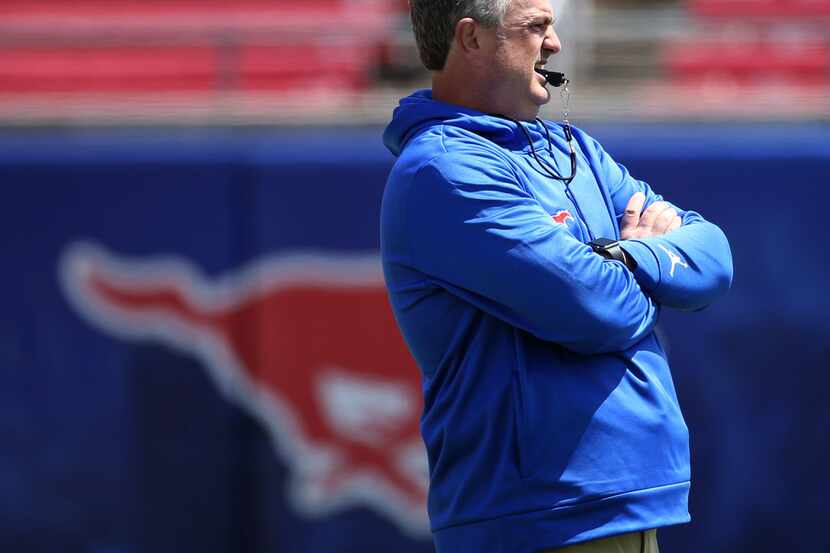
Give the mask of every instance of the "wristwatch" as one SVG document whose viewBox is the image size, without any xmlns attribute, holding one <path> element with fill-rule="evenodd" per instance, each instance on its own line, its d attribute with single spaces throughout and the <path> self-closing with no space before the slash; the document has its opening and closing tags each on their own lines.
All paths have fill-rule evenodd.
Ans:
<svg viewBox="0 0 830 553">
<path fill-rule="evenodd" d="M 588 243 L 594 252 L 600 255 L 606 259 L 613 259 L 622 262 L 630 271 L 634 271 L 637 267 L 636 261 L 626 253 L 617 240 L 605 238 L 598 238 Z"/>
</svg>

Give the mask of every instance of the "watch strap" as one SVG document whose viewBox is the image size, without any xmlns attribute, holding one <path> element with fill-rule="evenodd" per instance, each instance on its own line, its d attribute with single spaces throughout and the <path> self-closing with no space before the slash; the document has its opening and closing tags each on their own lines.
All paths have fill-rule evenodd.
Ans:
<svg viewBox="0 0 830 553">
<path fill-rule="evenodd" d="M 607 259 L 612 259 L 622 262 L 628 269 L 633 271 L 637 267 L 636 262 L 631 256 L 627 255 L 617 240 L 605 238 L 598 238 L 589 242 L 594 252 L 602 256 Z"/>
</svg>

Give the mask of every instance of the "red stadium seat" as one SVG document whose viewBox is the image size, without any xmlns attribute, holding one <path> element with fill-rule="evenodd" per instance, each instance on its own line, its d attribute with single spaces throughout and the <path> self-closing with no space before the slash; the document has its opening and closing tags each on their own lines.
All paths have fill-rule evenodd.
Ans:
<svg viewBox="0 0 830 553">
<path fill-rule="evenodd" d="M 671 80 L 678 83 L 720 78 L 739 84 L 750 85 L 773 81 L 786 81 L 802 85 L 826 85 L 830 80 L 830 45 L 823 41 L 800 41 L 792 42 L 763 40 L 755 41 L 710 41 L 698 40 L 671 43 L 665 50 L 664 65 Z"/>
<path fill-rule="evenodd" d="M 371 45 L 356 41 L 349 44 L 338 44 L 334 50 L 327 44 L 303 43 L 277 46 L 249 44 L 242 47 L 240 51 L 240 88 L 245 91 L 280 90 L 291 88 L 327 88 L 334 87 L 357 91 L 368 86 L 368 78 L 374 58 Z"/>
<path fill-rule="evenodd" d="M 0 4 L 0 35 L 4 36 L 6 46 L 0 47 L 0 93 L 61 92 L 97 92 L 266 91 L 302 90 L 311 87 L 338 86 L 352 91 L 368 86 L 373 64 L 379 63 L 378 45 L 394 30 L 391 17 L 400 11 L 400 4 L 382 0 L 345 1 L 333 0 L 125 0 L 118 2 L 87 0 L 7 0 Z"/>
<path fill-rule="evenodd" d="M 775 18 L 796 19 L 820 17 L 830 17 L 830 0 L 689 0 L 690 10 L 696 14 L 705 17 L 748 18 Z"/>
<path fill-rule="evenodd" d="M 161 91 L 210 90 L 216 88 L 216 49 L 209 47 L 187 46 L 170 46 L 166 47 L 41 47 L 0 49 L 0 91 L 25 93 L 32 92 L 69 92 L 92 91 L 108 92 L 131 91 Z"/>
<path fill-rule="evenodd" d="M 380 0 L 347 1 L 329 0 L 144 0 L 124 0 L 117 2 L 82 0 L 76 2 L 52 0 L 6 0 L 0 3 L 0 31 L 3 35 L 43 31 L 51 33 L 132 31 L 155 32 L 173 31 L 183 33 L 267 31 L 274 33 L 313 34 L 324 32 L 328 35 L 351 34 L 367 35 L 389 32 L 389 16 L 400 12 L 400 7 L 391 2 Z"/>
</svg>

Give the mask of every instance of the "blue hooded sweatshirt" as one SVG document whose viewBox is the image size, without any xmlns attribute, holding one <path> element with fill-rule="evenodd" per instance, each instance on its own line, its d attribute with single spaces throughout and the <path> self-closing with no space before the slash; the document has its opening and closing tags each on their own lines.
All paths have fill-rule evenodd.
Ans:
<svg viewBox="0 0 830 553">
<path fill-rule="evenodd" d="M 548 176 L 539 163 L 563 176 L 570 173 L 569 149 L 560 124 L 522 123 L 529 137 L 512 120 L 436 101 L 426 89 L 402 100 L 384 134 L 385 145 L 398 157 L 386 185 L 381 212 L 381 249 L 385 278 L 395 318 L 422 372 L 424 401 L 421 429 L 428 453 L 430 477 L 428 509 L 437 552 L 530 553 L 612 535 L 687 522 L 690 477 L 688 432 L 680 410 L 666 356 L 654 332 L 661 306 L 687 310 L 701 309 L 728 290 L 732 276 L 731 254 L 724 233 L 696 213 L 679 209 L 682 227 L 664 236 L 622 241 L 623 247 L 638 263 L 634 271 L 594 253 L 587 243 L 597 237 L 619 239 L 620 219 L 633 192 L 644 192 L 648 205 L 662 198 L 612 160 L 594 139 L 574 128 L 578 172 L 569 185 Z M 530 139 L 539 159 L 531 155 Z"/>
</svg>

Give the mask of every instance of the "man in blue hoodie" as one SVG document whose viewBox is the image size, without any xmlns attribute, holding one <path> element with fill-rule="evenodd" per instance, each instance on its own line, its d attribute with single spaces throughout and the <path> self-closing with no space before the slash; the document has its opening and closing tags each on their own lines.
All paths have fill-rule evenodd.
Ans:
<svg viewBox="0 0 830 553">
<path fill-rule="evenodd" d="M 553 29 L 554 16 L 548 0 L 411 0 L 411 16 L 422 60 L 433 76 L 433 87 L 402 99 L 383 141 L 398 158 L 387 182 L 381 214 L 381 248 L 387 287 L 397 322 L 422 372 L 424 399 L 422 434 L 428 450 L 430 477 L 428 508 L 437 552 L 534 553 L 564 548 L 568 551 L 657 551 L 655 528 L 688 521 L 689 461 L 688 433 L 678 404 L 666 355 L 653 330 L 661 308 L 695 310 L 705 307 L 728 290 L 733 276 L 729 244 L 721 231 L 698 214 L 667 203 L 645 183 L 634 178 L 583 131 L 535 118 L 550 96 L 545 80 L 537 71 L 562 47 Z"/>
</svg>

